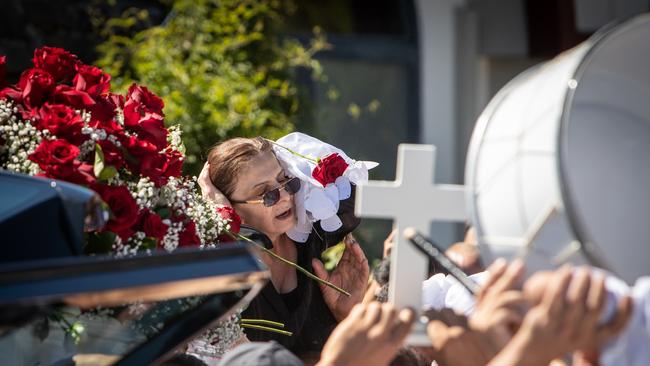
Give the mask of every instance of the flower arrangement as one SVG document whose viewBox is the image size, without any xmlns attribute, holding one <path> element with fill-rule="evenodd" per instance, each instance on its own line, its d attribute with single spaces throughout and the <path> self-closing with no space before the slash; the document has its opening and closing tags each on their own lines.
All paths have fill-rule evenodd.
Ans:
<svg viewBox="0 0 650 366">
<path fill-rule="evenodd" d="M 278 159 L 287 172 L 293 176 L 300 178 L 303 183 L 300 190 L 295 196 L 297 220 L 296 227 L 287 233 L 294 241 L 305 242 L 312 230 L 313 223 L 318 222 L 323 230 L 331 232 L 335 231 L 341 227 L 342 223 L 337 214 L 339 207 L 339 202 L 350 197 L 352 192 L 352 184 L 357 184 L 368 181 L 368 170 L 376 167 L 378 163 L 367 161 L 358 161 L 350 158 L 341 150 L 306 134 L 295 132 L 287 135 L 274 142 L 274 150 Z"/>
<path fill-rule="evenodd" d="M 86 252 L 127 255 L 156 248 L 172 251 L 178 247 L 197 246 L 215 246 L 222 240 L 233 240 L 224 235 L 225 230 L 238 231 L 231 214 L 203 199 L 196 189 L 194 179 L 181 176 L 184 150 L 178 126 L 167 128 L 164 124 L 163 101 L 145 87 L 133 84 L 124 96 L 110 92 L 110 76 L 97 67 L 84 64 L 74 55 L 60 48 L 44 47 L 34 51 L 33 67 L 24 71 L 15 85 L 7 86 L 5 80 L 5 56 L 0 58 L 0 168 L 22 173 L 67 181 L 85 186 L 97 192 L 105 203 L 110 216 L 105 228 L 87 233 Z"/>
<path fill-rule="evenodd" d="M 96 67 L 84 64 L 74 55 L 60 48 L 44 47 L 34 50 L 33 67 L 23 71 L 16 85 L 8 85 L 5 79 L 6 56 L 0 56 L 0 169 L 71 182 L 94 190 L 103 201 L 109 215 L 105 227 L 87 232 L 84 252 L 91 254 L 99 253 L 126 256 L 154 250 L 173 251 L 180 247 L 213 247 L 232 239 L 239 231 L 240 219 L 230 207 L 217 207 L 198 193 L 195 179 L 181 176 L 184 152 L 179 126 L 164 127 L 163 100 L 143 86 L 133 84 L 125 95 L 112 93 L 110 86 L 111 76 Z M 236 314 L 202 336 L 208 343 L 217 344 L 222 352 L 241 337 L 243 323 Z M 64 329 L 66 335 L 78 341 L 84 328 L 83 319 L 99 312 L 92 311 L 75 315 L 55 314 L 49 319 Z M 111 318 L 110 309 L 104 309 L 99 316 Z"/>
</svg>

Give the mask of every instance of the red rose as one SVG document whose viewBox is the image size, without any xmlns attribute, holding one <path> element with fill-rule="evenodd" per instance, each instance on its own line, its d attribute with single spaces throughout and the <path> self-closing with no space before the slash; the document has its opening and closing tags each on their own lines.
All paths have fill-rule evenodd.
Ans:
<svg viewBox="0 0 650 366">
<path fill-rule="evenodd" d="M 93 173 L 93 166 L 76 160 L 79 154 L 79 149 L 75 146 L 62 139 L 56 140 L 43 140 L 34 152 L 30 154 L 29 159 L 37 163 L 44 172 L 37 175 L 64 180 L 74 183 L 87 186 L 95 182 L 96 179 Z"/>
<path fill-rule="evenodd" d="M 58 85 L 55 89 L 53 93 L 53 101 L 57 103 L 64 104 L 68 105 L 76 109 L 91 110 L 96 103 L 94 99 L 86 92 L 77 90 L 69 86 L 65 85 Z"/>
<path fill-rule="evenodd" d="M 121 144 L 126 148 L 128 152 L 134 159 L 138 160 L 150 155 L 155 155 L 159 154 L 157 147 L 150 142 L 145 140 L 140 139 L 136 136 L 121 135 Z M 137 166 L 139 162 L 133 160 L 132 164 L 135 171 L 139 171 Z"/>
<path fill-rule="evenodd" d="M 168 144 L 167 140 L 168 130 L 165 128 L 162 115 L 144 112 L 142 104 L 138 103 L 131 103 L 127 102 L 123 111 L 124 113 L 124 123 L 125 127 L 137 133 L 140 138 L 147 140 L 157 146 L 159 150 L 164 149 Z"/>
<path fill-rule="evenodd" d="M 179 234 L 179 247 L 200 246 L 201 242 L 196 232 L 196 225 L 193 221 L 189 221 L 185 223 L 184 228 Z"/>
<path fill-rule="evenodd" d="M 22 103 L 22 92 L 12 87 L 6 87 L 0 91 L 0 99 L 7 98 L 8 98 L 18 103 Z"/>
<path fill-rule="evenodd" d="M 75 67 L 79 62 L 78 57 L 60 48 L 52 47 L 43 47 L 35 50 L 33 59 L 33 63 L 35 67 L 45 70 L 53 76 L 56 81 L 68 81 L 74 75 Z"/>
<path fill-rule="evenodd" d="M 91 113 L 93 118 L 104 122 L 112 121 L 115 117 L 117 108 L 123 109 L 124 103 L 124 98 L 123 96 L 111 93 L 108 93 L 101 95 L 94 98 L 95 104 L 89 109 Z"/>
<path fill-rule="evenodd" d="M 51 75 L 45 71 L 37 68 L 33 68 L 27 70 L 22 73 L 18 83 L 18 87 L 22 92 L 22 101 L 27 108 L 32 109 L 40 106 L 49 96 L 53 90 L 55 85 L 55 81 Z"/>
<path fill-rule="evenodd" d="M 75 112 L 75 110 L 65 105 L 45 103 L 38 112 L 36 127 L 42 130 L 46 129 L 58 138 L 63 138 L 76 145 L 80 144 L 87 139 L 81 132 L 84 124 L 80 115 Z"/>
<path fill-rule="evenodd" d="M 167 159 L 165 155 L 161 153 L 155 153 L 157 154 L 145 155 L 140 158 L 139 170 L 140 174 L 150 178 L 153 183 L 158 187 L 159 187 L 167 183 L 167 178 L 168 178 L 165 174 L 165 170 L 167 163 Z"/>
<path fill-rule="evenodd" d="M 1 57 L 0 55 L 0 87 L 2 87 L 5 85 L 6 73 L 6 56 L 2 55 Z"/>
<path fill-rule="evenodd" d="M 151 92 L 144 86 L 139 86 L 136 84 L 132 84 L 129 89 L 127 95 L 127 100 L 125 104 L 125 107 L 131 104 L 140 104 L 138 112 L 140 112 L 144 116 L 145 112 L 163 115 L 162 111 L 164 107 L 164 103 L 161 98 L 160 98 Z"/>
<path fill-rule="evenodd" d="M 169 226 L 163 222 L 161 217 L 147 209 L 142 211 L 140 218 L 140 229 L 144 232 L 146 236 L 155 238 L 159 241 L 163 239 L 167 232 Z"/>
<path fill-rule="evenodd" d="M 91 95 L 96 96 L 107 93 L 110 87 L 110 83 L 111 77 L 100 69 L 96 67 L 87 65 L 80 64 L 76 66 L 77 73 L 73 80 L 74 89 L 86 92 Z"/>
<path fill-rule="evenodd" d="M 230 225 L 230 231 L 235 234 L 239 233 L 241 226 L 241 218 L 231 206 L 223 206 L 216 209 L 218 215 L 224 219 L 229 221 Z"/>
<path fill-rule="evenodd" d="M 180 152 L 173 150 L 166 152 L 166 160 L 162 169 L 164 176 L 168 178 L 171 177 L 179 177 L 181 176 L 184 157 Z"/>
<path fill-rule="evenodd" d="M 49 176 L 54 178 L 65 179 L 72 175 L 75 169 L 75 159 L 79 154 L 79 148 L 62 139 L 56 140 L 43 140 L 33 153 L 29 155 L 29 159 L 38 164 L 41 169 Z"/>
<path fill-rule="evenodd" d="M 320 160 L 318 164 L 312 173 L 312 177 L 318 181 L 324 186 L 330 183 L 334 183 L 338 177 L 339 177 L 344 173 L 348 166 L 344 159 L 337 153 L 333 153 L 324 158 Z"/>
<path fill-rule="evenodd" d="M 105 228 L 119 234 L 121 233 L 128 238 L 126 231 L 131 229 L 136 223 L 139 217 L 139 207 L 129 191 L 125 186 L 117 186 L 97 185 L 94 187 L 102 199 L 109 207 L 111 211 L 111 217 Z"/>
</svg>

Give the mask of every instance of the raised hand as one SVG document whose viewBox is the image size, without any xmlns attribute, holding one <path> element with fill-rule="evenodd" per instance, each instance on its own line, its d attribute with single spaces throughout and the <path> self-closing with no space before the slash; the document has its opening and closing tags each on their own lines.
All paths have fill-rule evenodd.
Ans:
<svg viewBox="0 0 650 366">
<path fill-rule="evenodd" d="M 469 324 L 472 330 L 482 335 L 491 345 L 493 355 L 503 348 L 510 340 L 521 324 L 526 308 L 527 302 L 522 292 L 515 289 L 523 273 L 523 262 L 516 260 L 508 266 L 504 260 L 496 260 L 488 269 L 488 278 L 477 297 L 477 303 L 474 311 L 469 319 Z"/>
<path fill-rule="evenodd" d="M 324 346 L 317 366 L 333 366 L 344 365 L 367 366 L 381 366 L 388 365 L 394 357 L 410 330 L 415 317 L 414 312 L 409 309 L 398 311 L 392 304 L 373 302 L 369 304 L 357 304 L 350 312 L 349 316 L 337 326 Z"/>
<path fill-rule="evenodd" d="M 321 284 L 320 287 L 325 302 L 336 319 L 339 321 L 343 320 L 349 313 L 353 306 L 361 302 L 363 298 L 368 281 L 369 275 L 369 269 L 368 262 L 360 246 L 350 233 L 344 238 L 345 248 L 344 253 L 336 268 L 329 274 L 319 259 L 313 259 L 312 264 L 315 274 L 320 278 L 330 282 L 337 286 L 342 288 L 351 294 L 347 296 L 331 288 Z"/>
<path fill-rule="evenodd" d="M 604 278 L 600 276 L 592 276 L 588 268 L 579 268 L 574 274 L 570 267 L 566 266 L 549 275 L 539 301 L 526 315 L 519 330 L 503 351 L 492 360 L 494 365 L 514 365 L 523 362 L 532 365 L 547 365 L 553 359 L 574 351 L 592 347 L 604 338 L 611 337 L 622 329 L 630 312 L 629 299 L 622 301 L 619 305 L 619 315 L 611 322 L 604 326 L 598 324 L 604 306 L 605 296 Z"/>
<path fill-rule="evenodd" d="M 206 162 L 203 167 L 197 181 L 201 189 L 202 195 L 205 198 L 219 205 L 231 206 L 231 204 L 226 196 L 213 185 L 210 179 L 209 174 L 209 164 L 210 163 Z"/>
</svg>

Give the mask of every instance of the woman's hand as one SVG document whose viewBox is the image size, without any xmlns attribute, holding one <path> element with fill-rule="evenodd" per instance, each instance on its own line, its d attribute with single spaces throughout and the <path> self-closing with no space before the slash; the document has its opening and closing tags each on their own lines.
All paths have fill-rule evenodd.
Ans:
<svg viewBox="0 0 650 366">
<path fill-rule="evenodd" d="M 318 366 L 354 365 L 359 366 L 379 366 L 388 365 L 394 357 L 410 330 L 415 317 L 414 312 L 408 308 L 398 312 L 391 304 L 373 302 L 369 304 L 359 304 L 352 309 L 348 317 L 339 324 L 334 330 L 323 348 Z"/>
<path fill-rule="evenodd" d="M 368 262 L 360 246 L 351 234 L 348 234 L 344 240 L 346 248 L 336 268 L 329 274 L 320 260 L 313 258 L 312 265 L 316 276 L 348 291 L 352 296 L 347 296 L 331 288 L 321 284 L 320 286 L 324 300 L 337 321 L 342 321 L 349 313 L 353 306 L 361 302 L 363 298 L 368 281 L 369 275 L 369 269 Z"/>
<path fill-rule="evenodd" d="M 210 163 L 206 162 L 198 178 L 198 183 L 201 189 L 203 197 L 219 205 L 232 206 L 226 196 L 213 185 L 210 179 L 209 174 L 209 164 Z"/>
</svg>

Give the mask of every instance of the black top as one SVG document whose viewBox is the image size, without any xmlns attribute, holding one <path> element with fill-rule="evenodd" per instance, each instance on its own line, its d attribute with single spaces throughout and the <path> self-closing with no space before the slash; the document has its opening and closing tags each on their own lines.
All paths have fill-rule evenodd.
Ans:
<svg viewBox="0 0 650 366">
<path fill-rule="evenodd" d="M 284 330 L 294 333 L 291 337 L 275 333 L 246 328 L 244 330 L 248 338 L 252 341 L 267 341 L 274 340 L 298 355 L 315 351 L 320 351 L 332 331 L 338 323 L 325 303 L 318 284 L 301 273 L 297 271 L 297 288 L 286 294 L 279 294 L 271 282 L 266 285 L 261 292 L 249 305 L 242 315 L 243 318 L 271 320 L 285 324 Z M 351 197 L 340 202 L 338 214 L 344 225 L 335 232 L 324 232 L 317 223 L 314 228 L 306 243 L 295 243 L 297 250 L 297 263 L 304 268 L 313 273 L 311 262 L 314 257 L 320 259 L 320 254 L 328 247 L 339 243 L 344 237 L 358 226 L 360 220 L 354 216 L 354 188 Z"/>
</svg>

